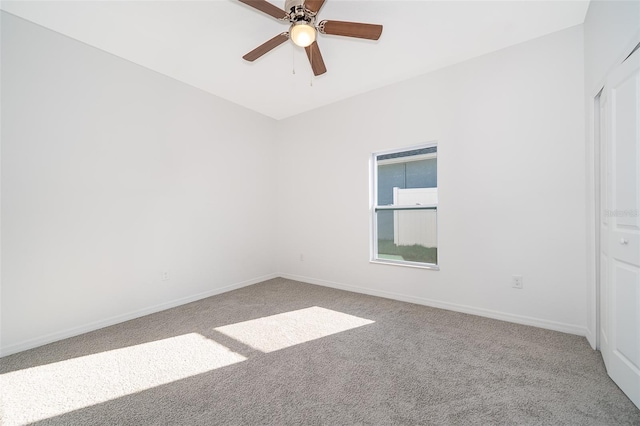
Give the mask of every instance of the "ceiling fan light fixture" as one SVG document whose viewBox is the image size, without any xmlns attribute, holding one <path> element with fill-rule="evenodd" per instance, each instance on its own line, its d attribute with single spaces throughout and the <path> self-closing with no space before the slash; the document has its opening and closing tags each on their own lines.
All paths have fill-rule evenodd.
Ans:
<svg viewBox="0 0 640 426">
<path fill-rule="evenodd" d="M 296 45 L 304 48 L 315 77 L 324 74 L 327 70 L 316 39 L 318 33 L 371 40 L 378 40 L 382 32 L 383 26 L 378 24 L 373 24 L 343 21 L 323 20 L 316 26 L 317 15 L 326 0 L 285 0 L 285 10 L 273 5 L 270 0 L 237 0 L 290 26 L 289 32 L 282 32 L 243 56 L 246 61 L 252 62 L 289 40 Z"/>
<path fill-rule="evenodd" d="M 311 25 L 305 22 L 300 22 L 292 25 L 290 29 L 290 37 L 294 44 L 301 47 L 305 47 L 309 46 L 315 42 L 316 38 L 316 29 Z"/>
</svg>

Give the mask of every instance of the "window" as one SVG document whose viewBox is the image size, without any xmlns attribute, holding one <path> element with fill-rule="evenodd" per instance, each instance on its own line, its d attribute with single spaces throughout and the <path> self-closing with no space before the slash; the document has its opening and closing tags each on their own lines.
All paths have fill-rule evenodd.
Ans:
<svg viewBox="0 0 640 426">
<path fill-rule="evenodd" d="M 437 220 L 438 197 L 437 182 L 437 147 L 434 143 L 417 147 L 373 154 L 372 168 L 373 182 L 373 200 L 372 261 L 385 263 L 423 267 L 437 269 L 438 259 Z"/>
</svg>

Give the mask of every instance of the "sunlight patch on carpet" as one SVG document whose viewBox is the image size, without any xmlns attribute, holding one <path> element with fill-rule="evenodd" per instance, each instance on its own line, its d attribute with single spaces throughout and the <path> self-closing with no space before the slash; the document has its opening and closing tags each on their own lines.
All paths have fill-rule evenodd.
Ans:
<svg viewBox="0 0 640 426">
<path fill-rule="evenodd" d="M 315 306 L 307 308 L 215 328 L 215 330 L 241 342 L 253 348 L 266 353 L 282 349 L 373 323 L 374 321 Z"/>
<path fill-rule="evenodd" d="M 233 352 L 226 347 L 194 332 L 165 339 L 99 353 L 8 373 L 0 376 L 1 401 L 0 414 L 3 425 L 22 425 L 52 417 L 128 395 L 246 360 L 243 356 Z"/>
</svg>

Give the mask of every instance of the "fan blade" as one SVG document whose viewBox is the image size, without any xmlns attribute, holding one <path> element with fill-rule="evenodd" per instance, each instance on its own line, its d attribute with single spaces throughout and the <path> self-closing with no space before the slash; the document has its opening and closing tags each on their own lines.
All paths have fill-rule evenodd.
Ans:
<svg viewBox="0 0 640 426">
<path fill-rule="evenodd" d="M 367 39 L 378 40 L 382 32 L 383 26 L 381 25 L 340 21 L 335 21 L 325 20 L 320 23 L 318 27 L 321 33 L 326 34 L 343 36 Z"/>
<path fill-rule="evenodd" d="M 307 0 L 304 2 L 304 6 L 311 11 L 316 13 L 320 10 L 323 5 L 325 1 L 326 0 Z"/>
<path fill-rule="evenodd" d="M 243 56 L 243 59 L 252 62 L 270 51 L 281 44 L 288 40 L 289 36 L 288 33 L 281 33 L 256 48 L 250 52 Z"/>
<path fill-rule="evenodd" d="M 277 7 L 265 0 L 238 0 L 245 4 L 261 11 L 277 19 L 284 19 L 287 17 L 287 13 L 283 10 Z"/>
<path fill-rule="evenodd" d="M 327 70 L 325 65 L 318 45 L 317 41 L 305 48 L 308 58 L 315 76 L 317 76 L 325 73 Z"/>
</svg>

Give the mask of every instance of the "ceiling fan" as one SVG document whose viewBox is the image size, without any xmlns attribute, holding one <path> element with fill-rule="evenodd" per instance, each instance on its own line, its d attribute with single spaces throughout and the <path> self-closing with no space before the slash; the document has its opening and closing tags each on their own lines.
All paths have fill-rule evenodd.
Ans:
<svg viewBox="0 0 640 426">
<path fill-rule="evenodd" d="M 315 76 L 321 75 L 327 71 L 316 40 L 317 33 L 359 38 L 374 40 L 378 40 L 382 32 L 383 25 L 341 21 L 323 20 L 316 25 L 316 16 L 326 0 L 285 0 L 285 11 L 265 0 L 238 0 L 252 7 L 277 19 L 290 24 L 289 32 L 284 32 L 274 37 L 242 57 L 246 60 L 252 62 L 259 58 L 281 44 L 290 39 L 298 46 L 304 47 L 312 69 Z"/>
</svg>

